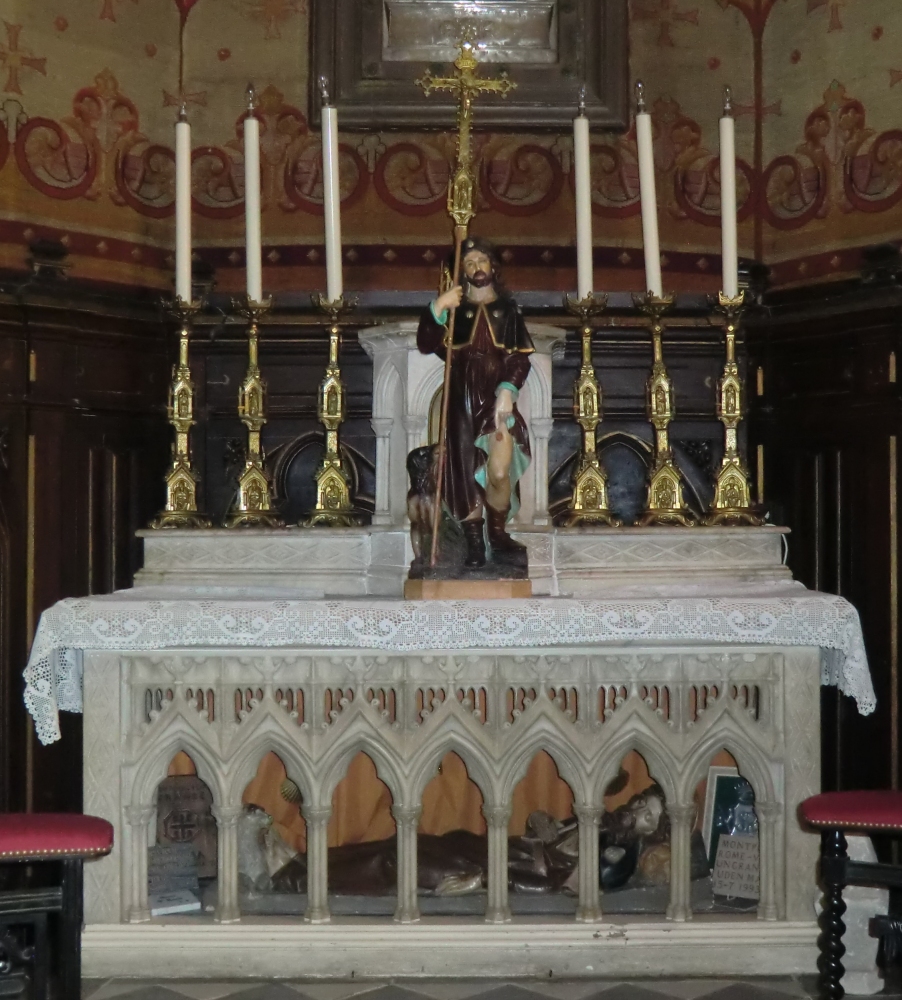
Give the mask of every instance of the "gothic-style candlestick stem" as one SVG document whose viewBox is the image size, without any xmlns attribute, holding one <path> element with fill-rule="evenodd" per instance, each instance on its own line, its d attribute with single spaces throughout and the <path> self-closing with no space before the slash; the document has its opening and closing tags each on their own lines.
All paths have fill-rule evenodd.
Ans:
<svg viewBox="0 0 902 1000">
<path fill-rule="evenodd" d="M 307 524 L 313 526 L 349 527 L 357 523 L 351 500 L 349 480 L 341 455 L 339 429 L 346 416 L 346 398 L 339 365 L 339 355 L 341 331 L 340 317 L 343 312 L 353 309 L 357 302 L 340 297 L 330 302 L 318 292 L 311 297 L 315 306 L 327 313 L 332 321 L 329 330 L 329 359 L 319 391 L 318 418 L 325 428 L 325 452 L 322 463 L 316 474 L 317 494 L 316 504 Z"/>
<path fill-rule="evenodd" d="M 685 503 L 680 472 L 674 462 L 669 443 L 668 427 L 675 413 L 674 390 L 672 381 L 664 363 L 662 342 L 664 327 L 662 316 L 673 305 L 673 296 L 660 296 L 649 294 L 633 297 L 637 307 L 650 318 L 653 347 L 653 366 L 647 385 L 647 406 L 649 419 L 655 430 L 655 457 L 650 476 L 646 508 L 639 520 L 639 525 L 674 524 L 688 526 L 695 523 L 695 516 Z"/>
<path fill-rule="evenodd" d="M 738 426 L 742 418 L 743 387 L 735 357 L 735 340 L 745 302 L 745 293 L 741 291 L 737 297 L 729 297 L 720 291 L 716 308 L 724 317 L 726 356 L 723 374 L 717 385 L 717 414 L 725 429 L 725 448 L 721 466 L 716 478 L 714 497 L 705 524 L 759 525 L 764 522 L 752 509 L 749 477 L 738 450 Z"/>
<path fill-rule="evenodd" d="M 602 395 L 592 360 L 592 319 L 606 308 L 607 300 L 605 295 L 593 295 L 591 292 L 581 299 L 565 296 L 564 305 L 572 313 L 581 317 L 582 364 L 573 388 L 574 416 L 583 433 L 582 451 L 576 473 L 567 524 L 571 526 L 587 523 L 605 524 L 615 526 L 620 524 L 609 508 L 607 484 L 607 475 L 596 452 L 596 430 L 602 419 Z"/>
<path fill-rule="evenodd" d="M 237 496 L 226 520 L 226 527 L 279 527 L 284 524 L 273 508 L 270 483 L 264 470 L 261 442 L 261 430 L 265 423 L 265 382 L 261 375 L 258 363 L 259 319 L 271 308 L 271 298 L 259 302 L 247 297 L 233 302 L 233 309 L 247 319 L 248 365 L 244 380 L 239 390 L 238 416 L 248 429 L 248 443 L 244 469 L 239 477 Z"/>
<path fill-rule="evenodd" d="M 178 296 L 168 309 L 177 318 L 179 325 L 179 361 L 173 368 L 167 412 L 169 420 L 175 432 L 172 463 L 166 477 L 166 504 L 152 524 L 151 528 L 210 528 L 211 521 L 198 511 L 196 498 L 198 478 L 191 465 L 189 438 L 190 429 L 194 424 L 194 389 L 189 364 L 189 343 L 192 317 L 200 308 L 200 303 L 188 303 Z"/>
</svg>

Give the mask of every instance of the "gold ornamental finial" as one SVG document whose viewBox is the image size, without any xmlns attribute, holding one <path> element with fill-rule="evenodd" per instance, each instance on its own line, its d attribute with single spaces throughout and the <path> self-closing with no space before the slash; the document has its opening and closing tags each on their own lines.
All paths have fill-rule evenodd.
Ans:
<svg viewBox="0 0 902 1000">
<path fill-rule="evenodd" d="M 427 97 L 434 91 L 447 90 L 459 95 L 457 154 L 457 165 L 449 185 L 448 202 L 448 211 L 456 226 L 465 229 L 475 213 L 474 204 L 475 179 L 473 175 L 471 160 L 472 101 L 482 92 L 493 92 L 505 97 L 518 85 L 509 79 L 506 72 L 502 72 L 498 78 L 490 79 L 478 77 L 475 72 L 478 65 L 475 43 L 472 32 L 466 32 L 460 44 L 460 53 L 454 64 L 457 74 L 452 77 L 436 77 L 429 70 L 416 82 Z"/>
</svg>

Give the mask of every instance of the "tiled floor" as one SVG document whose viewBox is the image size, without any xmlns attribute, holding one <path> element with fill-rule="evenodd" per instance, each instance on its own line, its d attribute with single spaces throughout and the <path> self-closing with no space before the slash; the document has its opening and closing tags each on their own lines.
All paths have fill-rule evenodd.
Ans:
<svg viewBox="0 0 902 1000">
<path fill-rule="evenodd" d="M 83 981 L 82 1000 L 222 1000 L 227 997 L 236 1000 L 700 1000 L 781 1000 L 817 997 L 815 983 L 811 977 L 785 977 L 740 981 L 721 979 L 692 980 L 576 981 L 550 981 L 526 980 L 518 982 L 439 980 L 384 982 L 360 982 L 232 981 L 218 982 L 202 980 L 164 981 L 160 982 L 122 979 Z M 883 1000 L 901 995 L 895 992 L 882 994 Z"/>
</svg>

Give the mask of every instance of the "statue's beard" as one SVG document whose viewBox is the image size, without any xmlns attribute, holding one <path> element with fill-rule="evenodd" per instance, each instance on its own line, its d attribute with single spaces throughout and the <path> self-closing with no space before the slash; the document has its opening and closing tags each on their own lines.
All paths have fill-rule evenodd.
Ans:
<svg viewBox="0 0 902 1000">
<path fill-rule="evenodd" d="M 483 271 L 478 271 L 466 278 L 466 295 L 468 300 L 474 302 L 482 302 L 491 301 L 495 298 L 494 283 L 491 275 Z"/>
</svg>

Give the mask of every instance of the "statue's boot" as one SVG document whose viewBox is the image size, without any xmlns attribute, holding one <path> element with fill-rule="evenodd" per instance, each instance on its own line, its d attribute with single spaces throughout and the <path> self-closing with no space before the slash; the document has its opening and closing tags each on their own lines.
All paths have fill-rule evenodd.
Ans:
<svg viewBox="0 0 902 1000">
<path fill-rule="evenodd" d="M 467 548 L 467 553 L 464 565 L 468 568 L 480 568 L 486 564 L 486 552 L 483 528 L 484 524 L 484 518 L 463 520 L 462 526 Z"/>
<path fill-rule="evenodd" d="M 526 570 L 528 566 L 527 550 L 525 546 L 513 539 L 506 531 L 506 522 L 510 507 L 503 510 L 498 510 L 485 503 L 485 509 L 488 532 L 488 538 L 495 560 Z"/>
</svg>

